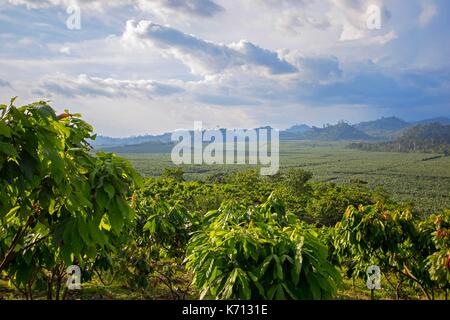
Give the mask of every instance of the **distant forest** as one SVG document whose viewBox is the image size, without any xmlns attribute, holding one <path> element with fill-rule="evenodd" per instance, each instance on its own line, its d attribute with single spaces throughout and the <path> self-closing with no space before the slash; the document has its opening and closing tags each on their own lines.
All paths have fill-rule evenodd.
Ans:
<svg viewBox="0 0 450 320">
<path fill-rule="evenodd" d="M 368 142 L 355 142 L 350 144 L 349 147 L 351 148 L 369 151 L 407 152 L 419 152 L 442 153 L 448 156 L 450 148 L 450 125 L 443 125 L 439 123 L 430 123 L 432 124 L 419 125 L 406 129 L 400 137 L 392 141 L 372 143 Z"/>
</svg>

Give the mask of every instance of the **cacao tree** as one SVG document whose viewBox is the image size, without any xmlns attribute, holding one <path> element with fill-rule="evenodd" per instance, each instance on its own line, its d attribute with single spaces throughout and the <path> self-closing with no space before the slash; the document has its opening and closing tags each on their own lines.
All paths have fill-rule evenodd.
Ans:
<svg viewBox="0 0 450 320">
<path fill-rule="evenodd" d="M 29 294 L 34 286 L 46 284 L 49 290 L 48 297 L 52 298 L 51 287 L 56 280 L 57 298 L 66 267 L 72 264 L 82 265 L 86 260 L 93 259 L 114 249 L 111 243 L 111 239 L 120 235 L 134 222 L 134 213 L 127 201 L 130 194 L 130 189 L 135 183 L 139 183 L 139 177 L 128 163 L 112 154 L 104 153 L 93 154 L 87 139 L 95 138 L 92 134 L 93 128 L 87 123 L 80 119 L 80 115 L 73 115 L 66 111 L 58 116 L 47 102 L 42 101 L 21 107 L 15 107 L 13 98 L 9 105 L 1 105 L 0 137 L 0 275 L 5 273 L 12 282 L 20 288 L 26 288 Z"/>
</svg>

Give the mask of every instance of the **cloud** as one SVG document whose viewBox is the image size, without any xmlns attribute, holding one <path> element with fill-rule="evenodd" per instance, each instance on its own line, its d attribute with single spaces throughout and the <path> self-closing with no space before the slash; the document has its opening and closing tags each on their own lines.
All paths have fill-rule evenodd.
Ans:
<svg viewBox="0 0 450 320">
<path fill-rule="evenodd" d="M 437 13 L 437 6 L 432 2 L 434 1 L 422 1 L 421 4 L 421 9 L 422 9 L 418 19 L 420 25 L 422 26 L 426 26 L 433 18 Z"/>
<path fill-rule="evenodd" d="M 251 0 L 252 3 L 262 5 L 262 9 L 268 14 L 272 16 L 271 20 L 277 30 L 288 33 L 293 36 L 302 36 L 308 33 L 316 31 L 335 33 L 340 32 L 339 41 L 345 41 L 365 40 L 375 37 L 379 37 L 382 33 L 386 34 L 393 30 L 386 30 L 386 23 L 389 19 L 391 14 L 383 0 L 326 0 L 322 1 L 306 0 Z M 383 31 L 369 30 L 367 26 L 367 21 L 372 13 L 368 9 L 374 6 L 380 9 Z M 364 44 L 380 44 L 380 41 L 365 41 Z"/>
<path fill-rule="evenodd" d="M 123 0 L 107 1 L 109 2 L 98 0 L 8 0 L 9 3 L 13 5 L 24 6 L 28 9 L 44 9 L 57 6 L 62 6 L 66 7 L 74 5 L 78 5 L 81 7 L 85 8 L 101 10 L 105 8 L 105 4 L 108 3 L 109 6 L 115 6 L 124 4 L 129 3 L 129 0 Z"/>
<path fill-rule="evenodd" d="M 349 41 L 370 39 L 374 37 L 380 37 L 381 32 L 388 34 L 393 30 L 386 31 L 391 14 L 384 1 L 380 0 L 330 0 L 335 9 L 330 14 L 335 17 L 336 21 L 342 25 L 342 32 L 340 38 L 341 41 Z M 374 13 L 373 9 L 378 9 L 379 14 L 381 30 L 373 29 L 368 28 L 367 22 L 373 18 Z M 378 41 L 365 41 L 369 44 L 384 44 L 383 41 Z"/>
<path fill-rule="evenodd" d="M 179 14 L 192 16 L 207 17 L 211 17 L 218 13 L 224 11 L 224 8 L 211 0 L 138 0 L 137 3 L 140 8 L 145 11 L 151 11 L 155 13 L 164 17 L 167 17 L 173 14 Z"/>
<path fill-rule="evenodd" d="M 7 81 L 6 80 L 0 79 L 0 87 L 11 87 L 10 83 Z"/>
<path fill-rule="evenodd" d="M 112 1 L 98 0 L 8 0 L 9 3 L 13 5 L 20 5 L 24 6 L 28 9 L 43 9 L 58 6 L 66 7 L 74 5 L 78 5 L 82 9 L 87 9 L 91 10 L 104 11 L 108 9 L 128 5 L 146 12 L 152 12 L 160 16 L 165 17 L 175 14 L 183 16 L 211 17 L 218 13 L 222 12 L 224 9 L 212 0 L 116 0 Z"/>
<path fill-rule="evenodd" d="M 278 30 L 287 32 L 293 35 L 300 35 L 307 30 L 307 28 L 317 29 L 324 30 L 330 28 L 331 24 L 327 17 L 321 16 L 316 16 L 309 14 L 303 10 L 288 10 L 281 12 L 280 16 L 276 19 L 275 26 Z"/>
<path fill-rule="evenodd" d="M 64 46 L 60 48 L 59 51 L 61 54 L 70 55 L 71 53 L 71 48 L 67 46 Z"/>
<path fill-rule="evenodd" d="M 66 29 L 66 7 L 73 0 L 0 0 L 0 23 L 3 27 L 0 37 L 3 46 L 0 55 L 0 80 L 0 97 L 4 100 L 15 94 L 31 102 L 47 95 L 57 106 L 82 106 L 84 113 L 96 127 L 118 135 L 168 130 L 190 122 L 209 118 L 214 125 L 227 118 L 227 124 L 249 126 L 255 118 L 261 124 L 279 123 L 289 125 L 307 115 L 317 123 L 366 115 L 405 115 L 413 117 L 449 115 L 450 73 L 448 35 L 450 4 L 446 1 L 413 0 L 407 5 L 390 0 L 252 0 L 238 1 L 216 0 L 203 1 L 159 0 L 78 0 L 82 10 L 82 30 L 74 31 Z M 382 30 L 369 30 L 366 25 L 367 7 L 372 3 L 382 8 Z M 131 17 L 153 21 L 125 24 Z M 124 104 L 128 113 L 122 115 Z"/>
<path fill-rule="evenodd" d="M 58 95 L 72 98 L 85 96 L 100 97 L 107 97 L 111 98 L 115 97 L 142 96 L 151 98 L 153 96 L 168 96 L 177 93 L 183 92 L 183 89 L 177 85 L 164 83 L 151 80 L 120 80 L 109 78 L 90 77 L 84 73 L 75 78 L 60 74 L 55 76 L 47 76 L 42 78 L 39 82 L 38 87 L 33 90 L 33 93 L 48 96 Z"/>
<path fill-rule="evenodd" d="M 296 71 L 295 67 L 279 57 L 277 53 L 259 47 L 248 41 L 243 40 L 229 45 L 219 44 L 204 40 L 192 35 L 187 34 L 173 28 L 154 23 L 150 21 L 141 21 L 137 23 L 131 19 L 127 24 L 123 37 L 124 43 L 132 43 L 161 49 L 177 58 L 190 68 L 193 73 L 204 75 L 224 72 L 228 69 L 243 68 L 261 67 L 273 74 L 277 74 L 292 73 Z"/>
<path fill-rule="evenodd" d="M 327 82 L 334 81 L 341 77 L 342 71 L 340 67 L 338 57 L 331 55 L 314 55 L 306 56 L 302 55 L 297 52 L 291 52 L 286 55 L 285 58 L 297 67 L 299 71 L 301 80 L 307 82 Z"/>
<path fill-rule="evenodd" d="M 297 75 L 281 80 L 271 77 L 261 77 L 253 73 L 227 74 L 210 77 L 206 80 L 188 84 L 186 88 L 190 94 L 197 96 L 200 101 L 213 104 L 251 106 L 273 106 L 272 112 L 276 113 L 278 109 L 288 105 L 301 105 L 313 108 L 326 108 L 337 105 L 353 106 L 357 107 L 363 105 L 374 110 L 383 109 L 397 111 L 427 106 L 431 108 L 440 108 L 450 103 L 450 70 L 438 72 L 434 70 L 420 69 L 407 70 L 396 74 L 385 73 L 376 66 L 367 66 L 359 64 L 351 71 L 345 71 L 341 70 L 339 61 L 334 56 L 323 56 L 303 57 L 296 57 L 298 65 L 302 67 Z M 295 58 L 290 57 L 290 62 Z"/>
</svg>

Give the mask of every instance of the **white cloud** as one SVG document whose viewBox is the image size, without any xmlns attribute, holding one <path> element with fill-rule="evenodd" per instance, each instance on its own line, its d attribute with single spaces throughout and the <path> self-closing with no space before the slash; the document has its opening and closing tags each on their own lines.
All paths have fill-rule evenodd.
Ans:
<svg viewBox="0 0 450 320">
<path fill-rule="evenodd" d="M 71 48 L 67 46 L 64 46 L 60 48 L 59 51 L 61 54 L 70 55 L 71 53 Z"/>
<path fill-rule="evenodd" d="M 22 5 L 29 9 L 41 9 L 48 8 L 56 6 L 64 6 L 66 7 L 74 5 L 78 5 L 84 8 L 94 9 L 98 10 L 102 10 L 105 6 L 116 6 L 125 4 L 130 2 L 127 0 L 103 1 L 99 0 L 8 0 L 9 3 L 13 5 Z"/>
<path fill-rule="evenodd" d="M 418 19 L 421 26 L 424 26 L 428 24 L 433 18 L 437 13 L 437 7 L 433 2 L 433 1 L 428 0 L 426 1 L 422 1 L 421 4 L 421 9 L 422 9 Z"/>
<path fill-rule="evenodd" d="M 16 94 L 29 102 L 50 96 L 56 107 L 80 107 L 83 114 L 101 133 L 121 135 L 164 131 L 191 125 L 193 120 L 201 120 L 212 125 L 247 126 L 270 124 L 290 124 L 303 120 L 318 124 L 335 119 L 363 118 L 365 114 L 378 112 L 384 107 L 392 112 L 420 106 L 434 108 L 438 104 L 448 107 L 448 85 L 444 88 L 434 83 L 448 83 L 448 72 L 442 72 L 442 79 L 427 74 L 426 70 L 448 67 L 449 45 L 443 16 L 448 2 L 412 0 L 410 5 L 388 0 L 252 0 L 240 1 L 218 0 L 191 1 L 171 0 L 79 0 L 82 10 L 82 31 L 69 31 L 65 26 L 65 8 L 72 0 L 2 0 L 0 18 L 6 28 L 0 32 L 3 50 L 0 54 L 0 80 L 0 97 L 5 101 Z M 366 24 L 368 4 L 380 5 L 382 9 L 382 30 L 369 30 Z M 416 76 L 403 76 L 403 71 L 418 67 Z M 134 17 L 137 21 L 147 19 L 155 22 L 130 23 L 125 27 L 126 21 Z M 443 24 L 442 28 L 437 28 L 430 21 Z M 56 6 L 53 10 L 31 10 Z M 443 15 L 434 21 L 437 13 Z M 419 4 L 432 4 L 428 8 Z"/>
<path fill-rule="evenodd" d="M 80 97 L 84 96 L 101 97 L 116 97 L 139 96 L 143 97 L 162 96 L 167 96 L 175 93 L 179 93 L 183 91 L 181 87 L 175 84 L 165 83 L 149 80 L 122 80 L 107 78 L 92 77 L 82 74 L 74 78 L 61 74 L 54 76 L 45 76 L 39 82 L 37 88 L 33 89 L 34 93 L 48 97 L 58 95 L 68 97 Z"/>
<path fill-rule="evenodd" d="M 384 45 L 398 38 L 398 36 L 396 32 L 395 31 L 391 31 L 387 33 L 386 34 L 373 37 L 367 40 L 368 43 L 372 43 L 382 45 Z"/>
<path fill-rule="evenodd" d="M 152 21 L 141 21 L 137 23 L 131 19 L 127 24 L 123 37 L 125 43 L 137 44 L 157 48 L 172 55 L 181 61 L 189 67 L 193 73 L 204 75 L 224 72 L 229 69 L 260 67 L 268 71 L 272 74 L 282 74 L 295 72 L 296 68 L 284 60 L 279 57 L 277 53 L 259 47 L 248 41 L 242 40 L 238 42 L 227 45 L 212 42 L 201 39 L 195 36 L 184 33 L 176 29 L 151 22 Z"/>
<path fill-rule="evenodd" d="M 223 8 L 212 0 L 116 0 L 112 1 L 100 0 L 8 0 L 9 3 L 13 5 L 22 5 L 29 9 L 41 9 L 59 6 L 66 7 L 75 5 L 80 6 L 81 10 L 86 9 L 100 11 L 104 11 L 108 9 L 127 5 L 132 6 L 146 12 L 152 12 L 159 16 L 166 18 L 172 15 L 202 17 L 210 17 L 223 11 Z"/>
<path fill-rule="evenodd" d="M 163 18 L 167 18 L 174 14 L 181 15 L 185 15 L 203 17 L 210 17 L 214 15 L 223 11 L 223 7 L 211 0 L 137 0 L 137 4 L 142 10 L 146 11 L 150 11 L 155 13 L 163 17 Z"/>
<path fill-rule="evenodd" d="M 1 79 L 0 80 L 0 87 L 9 87 L 11 86 L 9 82 L 5 80 Z"/>
</svg>

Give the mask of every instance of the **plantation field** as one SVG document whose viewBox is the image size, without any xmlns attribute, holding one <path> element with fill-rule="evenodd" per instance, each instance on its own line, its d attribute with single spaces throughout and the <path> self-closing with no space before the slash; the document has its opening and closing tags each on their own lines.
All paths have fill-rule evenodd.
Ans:
<svg viewBox="0 0 450 320">
<path fill-rule="evenodd" d="M 284 142 L 281 147 L 281 172 L 274 176 L 265 177 L 245 166 L 189 166 L 173 169 L 168 153 L 124 154 L 132 163 L 111 153 L 93 152 L 88 143 L 93 127 L 76 116 L 66 113 L 59 115 L 46 103 L 40 102 L 17 108 L 13 98 L 9 106 L 1 105 L 3 111 L 0 127 L 0 299 L 186 299 L 259 300 L 366 299 L 369 289 L 382 286 L 386 290 L 371 294 L 371 299 L 447 299 L 450 286 L 450 210 L 437 210 L 448 206 L 449 159 L 433 154 L 372 153 L 347 149 L 345 143 Z M 379 273 L 370 275 L 370 287 L 365 286 L 369 266 L 378 266 Z M 391 194 L 398 199 L 413 201 L 417 208 L 393 201 Z M 135 168 L 145 176 L 162 176 L 142 178 Z M 436 209 L 436 214 L 424 215 Z"/>
<path fill-rule="evenodd" d="M 370 152 L 345 148 L 348 143 L 293 141 L 280 142 L 280 171 L 284 172 L 287 168 L 296 167 L 304 169 L 314 174 L 313 181 L 321 181 L 334 182 L 340 184 L 358 184 L 366 185 L 372 188 L 381 187 L 394 197 L 392 199 L 405 203 L 411 203 L 418 209 L 427 214 L 450 207 L 450 157 L 441 157 L 433 159 L 438 154 L 422 153 Z M 159 176 L 165 168 L 173 166 L 169 153 L 127 153 L 119 155 L 130 160 L 133 166 L 144 176 Z M 185 178 L 195 180 L 204 180 L 213 174 L 249 169 L 249 165 L 184 165 Z"/>
</svg>

